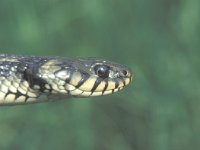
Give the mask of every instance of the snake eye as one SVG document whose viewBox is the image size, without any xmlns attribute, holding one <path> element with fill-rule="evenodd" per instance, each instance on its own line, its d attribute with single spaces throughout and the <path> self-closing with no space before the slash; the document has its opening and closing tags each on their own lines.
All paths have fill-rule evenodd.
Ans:
<svg viewBox="0 0 200 150">
<path fill-rule="evenodd" d="M 108 66 L 104 65 L 96 65 L 94 68 L 94 70 L 96 74 L 97 75 L 102 78 L 104 79 L 109 77 L 109 72 L 110 68 Z"/>
</svg>

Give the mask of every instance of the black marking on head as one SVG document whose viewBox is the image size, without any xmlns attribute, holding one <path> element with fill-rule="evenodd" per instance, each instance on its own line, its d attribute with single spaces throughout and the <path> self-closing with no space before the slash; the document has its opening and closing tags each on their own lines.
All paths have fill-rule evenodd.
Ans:
<svg viewBox="0 0 200 150">
<path fill-rule="evenodd" d="M 81 72 L 81 79 L 75 87 L 78 88 L 88 79 L 90 75 L 89 74 L 85 72 Z"/>
<path fill-rule="evenodd" d="M 119 78 L 122 80 L 123 84 L 123 86 L 127 86 L 126 85 L 125 81 L 123 77 Z"/>
<path fill-rule="evenodd" d="M 69 83 L 71 80 L 73 72 L 72 70 L 69 70 L 69 77 L 64 81 L 67 83 Z"/>
<path fill-rule="evenodd" d="M 43 91 L 47 88 L 45 88 L 45 84 L 47 84 L 47 82 L 43 79 L 37 76 L 38 69 L 35 67 L 31 68 L 26 68 L 23 73 L 23 77 L 25 81 L 26 80 L 29 84 L 32 89 L 34 86 L 35 85 L 39 85 L 40 87 L 40 91 L 43 92 L 45 92 Z"/>
<path fill-rule="evenodd" d="M 102 96 L 106 90 L 108 86 L 108 80 L 105 81 L 105 86 L 102 92 Z"/>
<path fill-rule="evenodd" d="M 114 79 L 115 85 L 115 89 L 118 88 L 119 84 L 119 83 L 118 79 Z"/>
<path fill-rule="evenodd" d="M 102 78 L 97 78 L 94 84 L 92 89 L 91 90 L 92 93 L 95 91 L 99 84 L 103 81 Z"/>
</svg>

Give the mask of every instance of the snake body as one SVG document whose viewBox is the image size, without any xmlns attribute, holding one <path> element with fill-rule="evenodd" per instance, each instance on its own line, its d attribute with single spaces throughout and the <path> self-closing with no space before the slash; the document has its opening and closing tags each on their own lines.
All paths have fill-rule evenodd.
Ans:
<svg viewBox="0 0 200 150">
<path fill-rule="evenodd" d="M 129 84 L 133 77 L 131 71 L 126 67 L 122 65 L 109 61 L 100 59 L 92 58 L 69 58 L 49 57 L 21 56 L 1 54 L 0 57 L 0 105 L 10 105 L 25 104 L 46 101 L 51 101 L 62 99 L 66 97 L 79 97 L 98 96 L 110 94 L 118 91 L 122 89 Z"/>
</svg>

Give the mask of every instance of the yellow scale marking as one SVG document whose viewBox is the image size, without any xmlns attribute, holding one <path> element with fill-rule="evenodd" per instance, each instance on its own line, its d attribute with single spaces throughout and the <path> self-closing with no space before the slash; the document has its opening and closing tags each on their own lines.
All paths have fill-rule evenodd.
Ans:
<svg viewBox="0 0 200 150">
<path fill-rule="evenodd" d="M 0 90 L 5 93 L 9 92 L 8 91 L 8 87 L 3 84 L 0 85 Z"/>
<path fill-rule="evenodd" d="M 25 91 L 27 91 L 27 87 L 22 83 L 18 86 L 21 88 Z"/>
<path fill-rule="evenodd" d="M 17 93 L 17 88 L 11 85 L 9 88 L 9 90 L 13 93 Z"/>
<path fill-rule="evenodd" d="M 67 84 L 65 85 L 65 89 L 70 91 L 75 89 L 75 87 L 73 85 Z"/>
<path fill-rule="evenodd" d="M 25 95 L 25 94 L 28 92 L 20 87 L 18 87 L 18 91 L 21 93 Z"/>
<path fill-rule="evenodd" d="M 80 73 L 78 72 L 74 72 L 70 81 L 70 84 L 74 86 L 76 86 L 82 78 Z"/>
<path fill-rule="evenodd" d="M 29 103 L 34 102 L 36 101 L 36 98 L 33 98 L 31 97 L 27 99 L 27 102 L 31 102 Z"/>
<path fill-rule="evenodd" d="M 93 91 L 92 96 L 98 96 L 102 95 L 102 92 L 94 92 Z"/>
<path fill-rule="evenodd" d="M 13 94 L 10 94 L 6 96 L 4 103 L 11 103 L 15 101 L 15 97 L 17 97 Z"/>
<path fill-rule="evenodd" d="M 24 103 L 26 98 L 25 96 L 21 96 L 15 100 L 15 102 L 20 103 Z"/>
<path fill-rule="evenodd" d="M 4 84 L 9 87 L 11 84 L 12 83 L 8 80 L 3 80 L 2 84 Z"/>
<path fill-rule="evenodd" d="M 28 91 L 27 94 L 29 97 L 37 97 L 39 95 L 37 93 L 33 93 Z"/>
<path fill-rule="evenodd" d="M 86 96 L 86 97 L 91 95 L 91 92 L 87 92 L 85 91 L 80 95 L 82 96 Z"/>
<path fill-rule="evenodd" d="M 130 81 L 130 79 L 128 78 L 125 79 L 125 84 L 128 85 Z"/>
<path fill-rule="evenodd" d="M 108 86 L 106 90 L 106 91 L 109 90 L 115 89 L 115 82 L 113 81 L 108 81 Z"/>
<path fill-rule="evenodd" d="M 4 100 L 6 94 L 4 92 L 0 91 L 0 102 L 1 104 Z"/>
<path fill-rule="evenodd" d="M 110 91 L 106 91 L 105 90 L 104 95 L 111 94 L 112 92 L 112 90 L 108 90 Z"/>
<path fill-rule="evenodd" d="M 58 92 L 60 90 L 57 84 L 53 84 L 52 87 L 54 90 Z"/>
<path fill-rule="evenodd" d="M 47 84 L 45 84 L 45 88 L 49 90 L 50 88 L 51 87 Z"/>
<path fill-rule="evenodd" d="M 78 90 L 80 89 L 76 89 L 72 91 L 70 91 L 71 96 L 72 95 L 78 95 L 82 93 L 84 91 Z"/>
<path fill-rule="evenodd" d="M 106 83 L 104 82 L 105 81 L 101 82 L 98 86 L 95 91 L 98 92 L 102 91 L 105 87 Z"/>
<path fill-rule="evenodd" d="M 69 77 L 69 73 L 68 75 L 67 71 L 63 70 L 65 71 L 61 71 L 57 73 L 56 72 L 56 77 L 61 78 L 59 79 L 65 80 Z"/>
<path fill-rule="evenodd" d="M 61 90 L 65 90 L 65 87 L 63 86 L 59 86 L 60 91 Z"/>
<path fill-rule="evenodd" d="M 81 90 L 86 91 L 91 91 L 93 87 L 96 80 L 96 78 L 95 77 L 91 77 L 83 83 L 80 87 Z"/>
<path fill-rule="evenodd" d="M 13 82 L 13 86 L 17 88 L 19 87 L 19 83 L 15 82 Z"/>
</svg>

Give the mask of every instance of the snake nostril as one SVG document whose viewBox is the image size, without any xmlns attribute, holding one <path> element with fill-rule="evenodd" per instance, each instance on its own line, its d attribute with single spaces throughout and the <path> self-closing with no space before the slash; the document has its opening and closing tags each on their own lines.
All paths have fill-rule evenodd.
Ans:
<svg viewBox="0 0 200 150">
<path fill-rule="evenodd" d="M 125 70 L 122 71 L 122 72 L 124 76 L 127 76 L 128 74 L 129 73 Z"/>
</svg>

